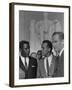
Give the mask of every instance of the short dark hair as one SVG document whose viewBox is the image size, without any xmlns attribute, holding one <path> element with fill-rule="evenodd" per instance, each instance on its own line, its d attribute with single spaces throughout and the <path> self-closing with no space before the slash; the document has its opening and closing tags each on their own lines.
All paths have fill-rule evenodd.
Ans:
<svg viewBox="0 0 72 90">
<path fill-rule="evenodd" d="M 47 40 L 45 40 L 41 43 L 47 43 L 47 45 L 51 50 L 52 52 L 52 45 L 51 41 Z"/>
<path fill-rule="evenodd" d="M 42 53 L 42 50 L 38 50 L 37 53 L 38 55 L 39 52 Z"/>
<path fill-rule="evenodd" d="M 26 44 L 28 45 L 28 48 L 30 48 L 29 42 L 27 41 L 22 40 L 22 41 L 19 42 L 19 49 L 23 50 L 21 49 L 23 49 L 23 45 Z"/>
<path fill-rule="evenodd" d="M 53 37 L 55 35 L 59 35 L 59 39 L 62 40 L 64 40 L 64 33 L 62 32 L 54 32 L 52 36 Z"/>
</svg>

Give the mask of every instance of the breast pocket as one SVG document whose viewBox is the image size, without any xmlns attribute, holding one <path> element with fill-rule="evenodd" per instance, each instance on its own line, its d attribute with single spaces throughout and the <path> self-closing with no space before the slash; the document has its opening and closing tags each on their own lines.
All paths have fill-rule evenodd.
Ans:
<svg viewBox="0 0 72 90">
<path fill-rule="evenodd" d="M 34 66 L 30 66 L 33 68 L 37 67 L 33 65 Z"/>
</svg>

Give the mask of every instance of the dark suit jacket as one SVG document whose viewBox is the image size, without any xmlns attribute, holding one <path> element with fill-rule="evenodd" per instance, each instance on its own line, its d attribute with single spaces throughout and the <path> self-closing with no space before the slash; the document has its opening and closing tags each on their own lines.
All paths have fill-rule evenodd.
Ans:
<svg viewBox="0 0 72 90">
<path fill-rule="evenodd" d="M 56 57 L 54 56 L 53 56 L 51 64 L 49 68 L 49 74 L 50 76 L 47 75 L 46 72 L 44 64 L 44 60 L 40 60 L 39 64 L 38 65 L 37 77 L 40 78 L 45 78 L 52 77 L 54 72 L 55 65 L 55 61 Z"/>
<path fill-rule="evenodd" d="M 56 62 L 54 74 L 54 77 L 64 77 L 64 50 L 61 55 L 62 56 L 57 57 Z"/>
<path fill-rule="evenodd" d="M 36 78 L 37 74 L 37 60 L 32 57 L 29 56 L 29 65 L 27 70 L 26 71 L 25 67 L 22 62 L 20 56 L 19 59 L 19 79 L 25 79 Z"/>
</svg>

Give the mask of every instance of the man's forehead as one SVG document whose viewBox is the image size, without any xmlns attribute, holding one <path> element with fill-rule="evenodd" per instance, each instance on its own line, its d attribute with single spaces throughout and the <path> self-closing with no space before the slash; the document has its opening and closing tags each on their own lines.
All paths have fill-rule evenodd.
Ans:
<svg viewBox="0 0 72 90">
<path fill-rule="evenodd" d="M 52 40 L 59 40 L 59 35 L 57 34 L 53 36 Z"/>
<path fill-rule="evenodd" d="M 36 53 L 39 54 L 41 54 L 41 52 Z"/>
<path fill-rule="evenodd" d="M 42 47 L 47 46 L 47 43 L 42 43 Z"/>
<path fill-rule="evenodd" d="M 28 47 L 28 44 L 24 43 L 23 46 L 24 47 Z"/>
</svg>

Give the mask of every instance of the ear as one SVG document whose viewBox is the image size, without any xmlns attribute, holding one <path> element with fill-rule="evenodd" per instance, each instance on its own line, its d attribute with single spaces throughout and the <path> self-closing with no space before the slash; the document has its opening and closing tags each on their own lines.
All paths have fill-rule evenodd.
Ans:
<svg viewBox="0 0 72 90">
<path fill-rule="evenodd" d="M 21 52 L 19 50 L 19 56 L 21 56 Z"/>
</svg>

